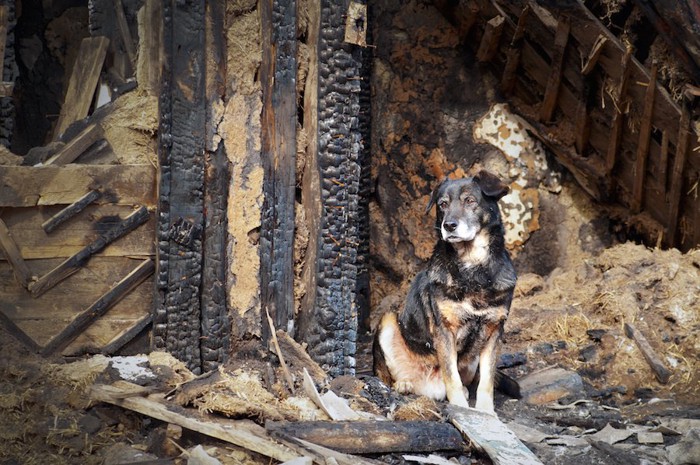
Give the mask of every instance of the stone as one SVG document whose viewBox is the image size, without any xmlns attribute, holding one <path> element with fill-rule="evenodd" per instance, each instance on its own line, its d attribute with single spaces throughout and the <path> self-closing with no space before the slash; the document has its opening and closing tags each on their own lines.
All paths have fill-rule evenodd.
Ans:
<svg viewBox="0 0 700 465">
<path fill-rule="evenodd" d="M 530 404 L 541 405 L 553 402 L 567 396 L 581 396 L 584 389 L 582 378 L 578 373 L 561 368 L 555 367 L 550 367 L 533 372 L 517 380 L 520 387 L 520 392 L 522 400 Z"/>
</svg>

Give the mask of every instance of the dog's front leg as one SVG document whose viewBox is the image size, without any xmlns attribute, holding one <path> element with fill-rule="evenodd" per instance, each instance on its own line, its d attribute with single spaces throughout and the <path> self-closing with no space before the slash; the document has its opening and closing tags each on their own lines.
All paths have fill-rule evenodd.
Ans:
<svg viewBox="0 0 700 465">
<path fill-rule="evenodd" d="M 458 368 L 458 364 L 455 340 L 450 331 L 445 328 L 440 328 L 435 342 L 436 346 L 436 352 L 443 380 L 445 384 L 447 398 L 450 403 L 464 407 L 468 407 L 468 403 L 462 383 Z"/>
<path fill-rule="evenodd" d="M 479 360 L 479 383 L 477 388 L 475 408 L 494 414 L 495 414 L 493 397 L 496 360 L 496 348 L 502 332 L 502 323 L 498 323 L 488 328 L 489 335 L 485 345 L 480 353 Z"/>
</svg>

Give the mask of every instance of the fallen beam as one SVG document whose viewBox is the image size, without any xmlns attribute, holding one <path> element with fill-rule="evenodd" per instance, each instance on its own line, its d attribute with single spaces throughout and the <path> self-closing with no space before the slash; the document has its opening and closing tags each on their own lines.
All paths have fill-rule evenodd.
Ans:
<svg viewBox="0 0 700 465">
<path fill-rule="evenodd" d="M 670 379 L 671 374 L 670 370 L 666 367 L 661 359 L 655 352 L 646 338 L 640 331 L 627 322 L 624 325 L 625 334 L 630 338 L 634 340 L 642 353 L 645 359 L 651 368 L 659 382 L 666 385 Z"/>
<path fill-rule="evenodd" d="M 100 191 L 92 190 L 86 194 L 75 202 L 65 208 L 47 220 L 42 225 L 42 229 L 48 234 L 55 230 L 59 226 L 82 211 L 101 196 Z"/>
<path fill-rule="evenodd" d="M 29 290 L 34 297 L 38 297 L 53 287 L 60 282 L 76 272 L 89 260 L 91 256 L 101 251 L 111 243 L 123 236 L 147 221 L 150 217 L 148 210 L 142 206 L 114 227 L 72 256 L 67 259 L 48 273 L 29 285 Z"/>
<path fill-rule="evenodd" d="M 32 275 L 26 263 L 21 255 L 18 247 L 5 223 L 0 218 L 0 246 L 13 269 L 16 278 L 22 287 L 27 288 L 32 279 Z"/>
<path fill-rule="evenodd" d="M 486 453 L 495 465 L 542 465 L 538 458 L 522 443 L 512 431 L 495 416 L 476 409 L 466 408 L 448 404 L 445 409 L 446 414 L 454 426 L 475 446 Z"/>
<path fill-rule="evenodd" d="M 108 310 L 120 301 L 147 278 L 155 271 L 155 263 L 148 258 L 90 306 L 74 318 L 67 327 L 66 327 L 49 341 L 41 351 L 41 355 L 46 357 L 64 349 L 78 336 L 84 331 L 98 318 L 106 314 Z"/>
<path fill-rule="evenodd" d="M 281 433 L 346 453 L 357 454 L 366 454 L 404 452 L 459 451 L 464 449 L 465 445 L 460 432 L 448 423 L 432 421 L 347 421 L 343 422 L 329 421 L 305 421 L 301 422 L 268 422 L 265 429 L 274 437 Z"/>
<path fill-rule="evenodd" d="M 43 165 L 49 165 L 60 166 L 70 164 L 82 154 L 91 146 L 96 142 L 104 137 L 102 127 L 98 124 L 91 124 L 84 129 L 56 153 L 47 160 Z"/>
</svg>

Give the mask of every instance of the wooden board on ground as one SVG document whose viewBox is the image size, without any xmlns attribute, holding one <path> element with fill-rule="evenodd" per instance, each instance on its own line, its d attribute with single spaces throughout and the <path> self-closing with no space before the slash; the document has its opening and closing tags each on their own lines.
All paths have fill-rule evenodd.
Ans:
<svg viewBox="0 0 700 465">
<path fill-rule="evenodd" d="M 484 451 L 491 459 L 494 465 L 542 465 L 538 458 L 520 441 L 512 431 L 495 416 L 476 409 L 464 408 L 448 404 L 445 409 L 449 419 L 473 445 Z"/>
<path fill-rule="evenodd" d="M 104 194 L 95 203 L 110 203 L 124 205 L 142 204 L 147 205 L 155 205 L 156 186 L 155 181 L 155 167 L 151 165 L 82 165 L 75 164 L 62 167 L 51 166 L 43 167 L 13 166 L 0 166 L 0 207 L 31 207 L 39 205 L 68 205 L 78 200 L 90 190 L 97 189 Z"/>
<path fill-rule="evenodd" d="M 60 205 L 40 208 L 8 208 L 3 211 L 3 218 L 25 260 L 44 259 L 68 257 L 76 253 L 133 211 L 132 206 L 108 205 L 92 205 L 87 207 L 50 234 L 46 234 L 42 227 L 42 223 L 62 209 Z M 114 242 L 95 256 L 150 256 L 154 254 L 155 222 L 152 218 L 145 224 L 135 229 L 129 234 Z"/>
</svg>

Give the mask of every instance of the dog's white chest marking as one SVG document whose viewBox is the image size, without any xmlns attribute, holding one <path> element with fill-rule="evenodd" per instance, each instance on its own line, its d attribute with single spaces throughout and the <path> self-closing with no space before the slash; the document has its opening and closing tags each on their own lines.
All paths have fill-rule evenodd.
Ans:
<svg viewBox="0 0 700 465">
<path fill-rule="evenodd" d="M 481 230 L 476 236 L 470 244 L 466 244 L 457 248 L 460 260 L 462 266 L 466 267 L 470 267 L 485 263 L 489 257 L 489 236 L 487 231 Z"/>
</svg>

